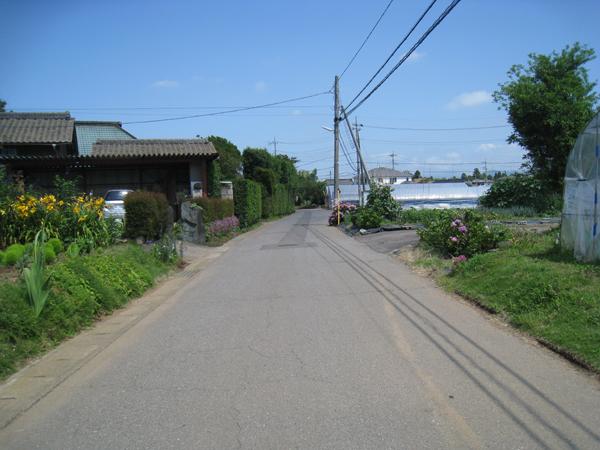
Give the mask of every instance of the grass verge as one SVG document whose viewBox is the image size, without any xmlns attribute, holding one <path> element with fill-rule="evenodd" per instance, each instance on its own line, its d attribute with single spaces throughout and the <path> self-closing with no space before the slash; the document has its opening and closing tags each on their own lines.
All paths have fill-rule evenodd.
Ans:
<svg viewBox="0 0 600 450">
<path fill-rule="evenodd" d="M 48 267 L 51 287 L 46 305 L 37 319 L 27 301 L 25 285 L 21 280 L 0 282 L 0 379 L 4 379 L 19 368 L 26 360 L 48 350 L 66 338 L 75 334 L 101 316 L 121 306 L 131 299 L 142 295 L 155 281 L 161 275 L 169 271 L 172 266 L 158 260 L 139 246 L 130 244 L 116 246 L 96 251 L 89 255 L 73 257 L 67 257 Z"/>
<path fill-rule="evenodd" d="M 435 277 L 444 288 L 477 303 L 487 310 L 498 314 L 515 327 L 528 333 L 544 344 L 584 366 L 600 373 L 600 265 L 578 263 L 569 255 L 564 254 L 555 245 L 556 232 L 542 234 L 528 233 L 516 234 L 510 245 L 493 252 L 477 255 L 453 269 L 450 261 L 422 248 L 413 253 L 412 259 L 400 256 L 415 268 Z"/>
</svg>

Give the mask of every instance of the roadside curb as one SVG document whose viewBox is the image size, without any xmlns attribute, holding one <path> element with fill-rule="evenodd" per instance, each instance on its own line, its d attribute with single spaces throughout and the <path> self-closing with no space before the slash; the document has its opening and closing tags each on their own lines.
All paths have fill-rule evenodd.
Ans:
<svg viewBox="0 0 600 450">
<path fill-rule="evenodd" d="M 139 298 L 131 301 L 121 309 L 114 311 L 111 315 L 101 319 L 72 338 L 60 344 L 54 349 L 24 367 L 0 385 L 0 430 L 5 428 L 22 414 L 28 410 L 99 354 L 179 291 L 185 288 L 187 281 L 203 271 L 217 258 L 228 251 L 228 245 L 218 247 L 197 247 L 189 248 L 192 260 L 185 268 L 168 276 Z"/>
</svg>

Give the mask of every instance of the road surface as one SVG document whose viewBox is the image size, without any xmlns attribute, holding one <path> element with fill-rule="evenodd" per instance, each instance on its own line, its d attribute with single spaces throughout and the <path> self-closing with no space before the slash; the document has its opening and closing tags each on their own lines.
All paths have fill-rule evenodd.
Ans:
<svg viewBox="0 0 600 450">
<path fill-rule="evenodd" d="M 202 272 L 186 282 L 169 308 L 154 311 L 0 432 L 0 445 L 3 449 L 240 448 L 353 448 L 511 448 L 600 448 L 600 382 L 473 308 L 442 293 L 427 280 L 413 275 L 406 267 L 327 226 L 325 211 L 307 210 L 268 224 L 229 243 L 230 249 Z"/>
</svg>

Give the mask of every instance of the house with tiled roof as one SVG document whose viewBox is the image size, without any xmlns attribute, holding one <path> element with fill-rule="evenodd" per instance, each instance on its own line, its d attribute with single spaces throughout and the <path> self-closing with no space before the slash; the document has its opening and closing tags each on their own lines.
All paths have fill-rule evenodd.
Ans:
<svg viewBox="0 0 600 450">
<path fill-rule="evenodd" d="M 67 112 L 55 113 L 0 113 L 0 164 L 4 165 L 13 177 L 22 179 L 24 183 L 42 190 L 51 190 L 55 175 L 79 179 L 83 191 L 102 196 L 109 189 L 138 189 L 164 192 L 174 207 L 179 198 L 190 195 L 206 195 L 208 188 L 207 181 L 208 163 L 219 156 L 211 143 L 203 139 L 138 139 L 122 127 L 121 122 L 97 121 L 77 121 Z"/>
</svg>

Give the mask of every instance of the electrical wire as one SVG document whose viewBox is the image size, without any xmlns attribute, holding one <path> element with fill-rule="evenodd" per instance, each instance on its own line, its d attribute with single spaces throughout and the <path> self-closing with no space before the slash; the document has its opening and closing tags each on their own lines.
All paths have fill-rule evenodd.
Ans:
<svg viewBox="0 0 600 450">
<path fill-rule="evenodd" d="M 351 109 L 345 112 L 346 115 L 350 115 L 375 93 L 387 80 L 410 56 L 425 40 L 450 13 L 460 2 L 462 0 L 454 0 L 419 39 L 408 52 L 407 51 L 400 60 L 377 85 Z M 355 101 L 357 97 L 355 97 L 351 103 Z"/>
<path fill-rule="evenodd" d="M 376 28 L 379 24 L 384 16 L 387 12 L 394 0 L 390 0 L 378 19 L 372 27 L 368 34 L 358 49 L 354 54 L 349 62 L 339 77 L 340 80 L 352 64 L 362 49 L 373 33 Z"/>
<path fill-rule="evenodd" d="M 223 115 L 243 111 L 263 108 L 299 101 L 331 93 L 331 91 L 324 91 L 321 92 L 305 96 L 288 99 L 270 103 L 227 110 L 208 113 L 183 116 L 159 119 L 155 119 L 139 121 L 123 122 L 123 124 L 135 124 L 152 123 L 170 121 L 183 120 L 187 119 Z"/>
<path fill-rule="evenodd" d="M 409 31 L 400 42 L 386 60 L 369 80 L 365 85 L 346 107 L 350 107 L 354 102 L 367 88 L 371 83 L 379 74 L 404 43 L 410 36 L 426 15 L 434 5 L 437 0 L 432 0 L 428 7 L 425 10 Z"/>
<path fill-rule="evenodd" d="M 506 128 L 511 126 L 507 124 L 503 125 L 480 126 L 474 127 L 467 127 L 445 128 L 420 128 L 398 127 L 381 126 L 371 125 L 367 125 L 363 124 L 362 126 L 365 128 L 380 129 L 388 130 L 411 131 L 461 131 L 476 130 L 491 129 Z"/>
</svg>

